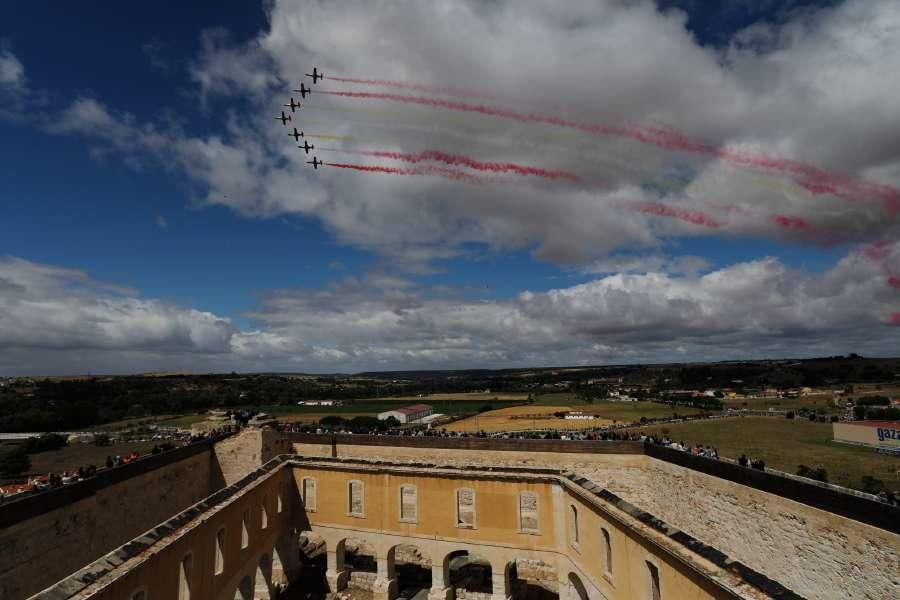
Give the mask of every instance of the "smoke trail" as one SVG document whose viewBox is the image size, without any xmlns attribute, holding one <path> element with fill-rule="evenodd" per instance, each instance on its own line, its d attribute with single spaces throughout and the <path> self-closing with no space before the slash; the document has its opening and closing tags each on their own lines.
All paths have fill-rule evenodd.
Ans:
<svg viewBox="0 0 900 600">
<path fill-rule="evenodd" d="M 788 229 L 802 231 L 809 231 L 814 228 L 812 224 L 800 217 L 775 214 L 770 217 L 770 221 L 779 226 Z"/>
<path fill-rule="evenodd" d="M 309 133 L 311 134 L 306 134 L 306 137 L 318 139 L 355 142 L 360 141 L 356 138 L 351 136 L 327 135 L 323 134 L 313 134 Z"/>
<path fill-rule="evenodd" d="M 846 200 L 856 200 L 863 197 L 881 200 L 892 216 L 900 211 L 900 191 L 888 185 L 865 182 L 847 175 L 829 173 L 817 167 L 796 161 L 753 152 L 720 147 L 688 138 L 685 134 L 669 128 L 657 126 L 629 127 L 610 126 L 574 121 L 550 115 L 523 112 L 507 108 L 443 99 L 387 93 L 321 90 L 316 92 L 335 96 L 362 99 L 376 99 L 456 111 L 476 113 L 527 123 L 539 123 L 574 129 L 597 135 L 621 137 L 666 149 L 686 152 L 723 160 L 735 165 L 762 169 L 792 176 L 807 189 L 815 194 L 828 193 Z"/>
<path fill-rule="evenodd" d="M 434 94 L 448 95 L 453 96 L 476 97 L 488 99 L 499 99 L 500 97 L 483 91 L 463 88 L 444 86 L 433 86 L 422 84 L 392 80 L 339 77 L 331 76 L 327 79 L 339 82 L 384 87 L 395 89 L 402 89 Z"/>
<path fill-rule="evenodd" d="M 900 277 L 888 263 L 888 259 L 891 252 L 890 250 L 891 243 L 885 240 L 881 240 L 864 246 L 861 250 L 862 255 L 869 259 L 879 267 L 889 287 L 900 290 Z"/>
<path fill-rule="evenodd" d="M 489 183 L 495 180 L 459 171 L 440 167 L 426 166 L 411 168 L 404 168 L 390 167 L 379 165 L 362 165 L 342 163 L 336 163 L 326 162 L 327 166 L 366 172 L 414 176 L 438 176 L 460 182 L 474 184 L 480 184 Z"/>
<path fill-rule="evenodd" d="M 891 314 L 891 315 L 889 324 L 895 326 L 900 326 L 900 312 L 895 312 Z"/>
<path fill-rule="evenodd" d="M 642 202 L 637 204 L 625 204 L 623 207 L 643 213 L 659 216 L 675 218 L 691 224 L 703 226 L 711 228 L 718 228 L 723 226 L 723 224 L 704 213 L 675 207 L 657 202 Z"/>
<path fill-rule="evenodd" d="M 548 179 L 566 179 L 572 181 L 579 181 L 578 177 L 572 173 L 560 170 L 551 170 L 512 163 L 502 162 L 482 162 L 463 155 L 452 154 L 437 150 L 426 150 L 415 154 L 383 151 L 364 151 L 362 154 L 379 158 L 387 158 L 416 164 L 429 161 L 440 162 L 453 166 L 467 167 L 475 170 L 499 173 L 512 173 L 536 176 Z"/>
</svg>

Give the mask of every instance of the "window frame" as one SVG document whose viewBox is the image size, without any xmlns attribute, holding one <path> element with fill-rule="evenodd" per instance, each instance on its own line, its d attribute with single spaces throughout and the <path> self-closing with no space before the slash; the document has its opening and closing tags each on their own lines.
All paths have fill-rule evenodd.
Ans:
<svg viewBox="0 0 900 600">
<path fill-rule="evenodd" d="M 404 523 L 409 523 L 414 524 L 418 523 L 418 489 L 417 485 L 410 483 L 403 483 L 398 487 L 399 495 L 398 501 L 399 517 L 399 522 Z M 415 513 L 415 517 L 404 517 L 403 512 L 403 492 L 404 488 L 408 489 L 412 489 L 415 497 L 415 504 L 414 509 Z"/>
<path fill-rule="evenodd" d="M 346 513 L 348 517 L 359 518 L 366 518 L 366 513 L 365 490 L 365 485 L 363 481 L 358 479 L 352 479 L 347 481 L 346 491 L 347 513 Z M 353 512 L 352 492 L 353 488 L 353 484 L 358 484 L 360 492 L 360 512 Z"/>
<path fill-rule="evenodd" d="M 223 574 L 225 570 L 225 547 L 227 543 L 227 528 L 223 526 L 216 531 L 214 539 L 214 568 L 213 573 L 215 577 Z"/>
<path fill-rule="evenodd" d="M 455 515 L 456 527 L 460 529 L 477 529 L 477 496 L 474 488 L 468 487 L 461 487 L 454 490 L 455 510 Z M 460 518 L 460 491 L 470 491 L 472 495 L 472 523 L 470 524 L 463 523 Z"/>
<path fill-rule="evenodd" d="M 530 490 L 521 490 L 517 496 L 517 514 L 518 532 L 522 534 L 535 535 L 540 535 L 540 502 L 538 494 Z M 535 509 L 537 521 L 537 527 L 533 529 L 523 527 L 522 514 L 522 497 L 526 495 L 534 498 L 536 507 Z"/>
<path fill-rule="evenodd" d="M 306 511 L 309 512 L 317 512 L 317 502 L 318 490 L 317 479 L 312 476 L 304 476 L 301 481 L 301 500 Z M 315 490 L 314 502 L 310 505 L 308 497 L 307 483 L 308 481 L 312 482 L 313 487 Z"/>
</svg>

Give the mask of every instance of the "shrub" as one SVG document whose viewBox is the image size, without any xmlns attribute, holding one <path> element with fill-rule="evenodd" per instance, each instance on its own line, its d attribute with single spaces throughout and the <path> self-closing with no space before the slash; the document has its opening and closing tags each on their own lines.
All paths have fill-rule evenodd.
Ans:
<svg viewBox="0 0 900 600">
<path fill-rule="evenodd" d="M 23 447 L 19 446 L 11 449 L 0 452 L 0 476 L 7 478 L 13 478 L 30 469 L 31 465 L 30 458 Z"/>
<path fill-rule="evenodd" d="M 860 489 L 865 492 L 872 494 L 877 494 L 885 490 L 886 487 L 883 481 L 868 475 L 864 475 L 861 480 L 861 484 Z"/>
<path fill-rule="evenodd" d="M 23 449 L 27 454 L 31 454 L 54 450 L 57 450 L 67 445 L 67 438 L 62 435 L 54 433 L 45 433 L 37 437 L 29 438 L 23 445 Z"/>
<path fill-rule="evenodd" d="M 93 442 L 95 446 L 101 447 L 110 446 L 111 442 L 109 435 L 105 434 L 99 434 L 94 437 Z"/>
<path fill-rule="evenodd" d="M 823 467 L 812 468 L 802 464 L 798 468 L 797 475 L 805 477 L 826 483 L 828 482 L 827 470 Z"/>
</svg>

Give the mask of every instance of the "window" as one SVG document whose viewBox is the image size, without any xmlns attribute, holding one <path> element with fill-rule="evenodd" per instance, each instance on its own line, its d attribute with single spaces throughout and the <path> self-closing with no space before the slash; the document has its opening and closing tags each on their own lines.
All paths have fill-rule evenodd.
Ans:
<svg viewBox="0 0 900 600">
<path fill-rule="evenodd" d="M 352 516 L 362 517 L 365 515 L 364 510 L 364 487 L 363 482 L 356 480 L 351 480 L 348 484 L 348 514 Z"/>
<path fill-rule="evenodd" d="M 534 533 L 538 532 L 539 528 L 538 513 L 538 499 L 536 494 L 532 492 L 524 491 L 519 494 L 519 504 L 518 508 L 519 516 L 519 528 L 521 532 Z"/>
<path fill-rule="evenodd" d="M 181 561 L 179 571 L 178 600 L 190 600 L 191 596 L 192 570 L 193 564 L 193 557 L 191 553 L 187 553 Z"/>
<path fill-rule="evenodd" d="M 576 546 L 579 542 L 579 533 L 578 514 L 577 509 L 574 505 L 570 505 L 570 533 L 571 543 Z"/>
<path fill-rule="evenodd" d="M 650 600 L 661 600 L 661 594 L 658 568 L 650 562 L 646 560 L 646 565 L 648 569 L 649 576 L 650 596 Z"/>
<path fill-rule="evenodd" d="M 217 575 L 224 573 L 224 552 L 226 531 L 224 527 L 217 530 L 215 541 L 215 551 L 214 574 Z"/>
<path fill-rule="evenodd" d="M 456 491 L 457 509 L 457 527 L 466 528 L 475 528 L 475 491 L 469 488 L 461 488 Z"/>
<path fill-rule="evenodd" d="M 302 481 L 301 492 L 303 505 L 307 511 L 315 511 L 317 503 L 317 483 L 315 478 L 309 477 L 304 477 Z"/>
<path fill-rule="evenodd" d="M 268 516 L 267 509 L 268 497 L 264 495 L 261 506 L 261 513 L 260 528 L 264 530 L 268 528 Z"/>
<path fill-rule="evenodd" d="M 276 500 L 276 510 L 278 514 L 282 513 L 283 509 L 283 496 L 284 484 L 280 482 Z"/>
<path fill-rule="evenodd" d="M 130 600 L 147 600 L 147 590 L 143 589 L 133 593 L 130 597 Z"/>
<path fill-rule="evenodd" d="M 243 514 L 242 523 L 241 544 L 241 548 L 244 549 L 249 546 L 249 532 L 250 510 L 246 509 Z"/>
<path fill-rule="evenodd" d="M 603 540 L 605 571 L 607 575 L 612 575 L 612 560 L 611 537 L 609 532 L 606 528 L 601 528 Z"/>
<path fill-rule="evenodd" d="M 400 520 L 404 522 L 417 522 L 417 490 L 416 485 L 406 484 L 400 486 Z"/>
</svg>

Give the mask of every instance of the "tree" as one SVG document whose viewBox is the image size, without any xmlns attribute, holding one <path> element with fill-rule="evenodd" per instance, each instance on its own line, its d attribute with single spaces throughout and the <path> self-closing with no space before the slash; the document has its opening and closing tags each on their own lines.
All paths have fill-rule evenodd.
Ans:
<svg viewBox="0 0 900 600">
<path fill-rule="evenodd" d="M 67 438 L 62 435 L 54 433 L 45 433 L 37 437 L 29 438 L 23 445 L 24 451 L 28 454 L 33 454 L 48 451 L 57 450 L 67 445 Z"/>
<path fill-rule="evenodd" d="M 7 478 L 13 478 L 18 476 L 31 468 L 31 460 L 24 448 L 20 446 L 0 453 L 0 476 Z"/>
<path fill-rule="evenodd" d="M 102 447 L 111 445 L 111 440 L 109 434 L 99 434 L 94 437 L 93 442 L 95 446 Z"/>
<path fill-rule="evenodd" d="M 812 468 L 802 464 L 798 468 L 797 475 L 816 480 L 824 483 L 828 482 L 827 470 L 823 467 Z"/>
<path fill-rule="evenodd" d="M 878 494 L 886 489 L 886 487 L 883 481 L 869 475 L 864 475 L 861 480 L 861 485 L 860 489 L 865 492 L 872 494 Z"/>
<path fill-rule="evenodd" d="M 344 424 L 345 423 L 345 419 L 337 415 L 329 415 L 320 419 L 319 424 L 328 427 L 334 428 Z"/>
</svg>

